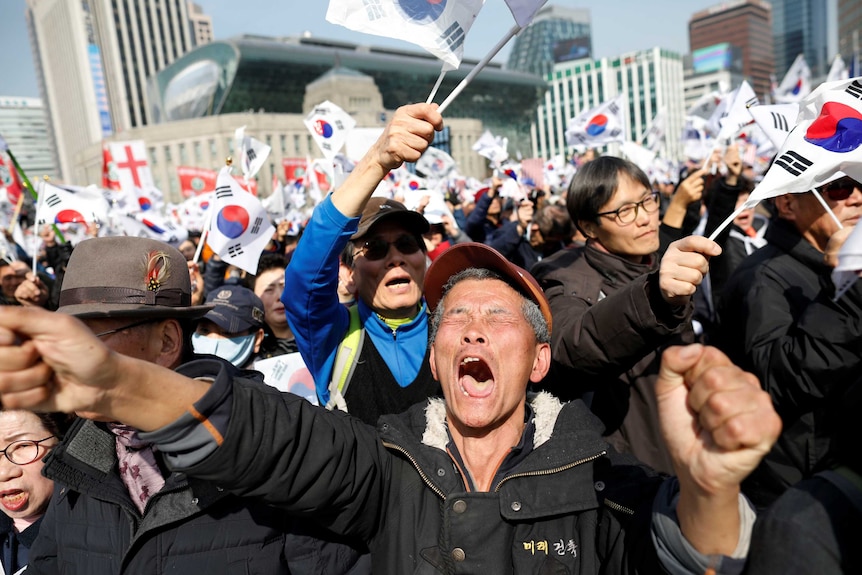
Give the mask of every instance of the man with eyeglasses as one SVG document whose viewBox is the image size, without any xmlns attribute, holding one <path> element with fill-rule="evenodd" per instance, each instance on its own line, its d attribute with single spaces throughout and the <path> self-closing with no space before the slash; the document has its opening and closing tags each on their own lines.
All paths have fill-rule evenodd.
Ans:
<svg viewBox="0 0 862 575">
<path fill-rule="evenodd" d="M 552 336 L 552 372 L 540 386 L 567 400 L 584 397 L 605 426 L 605 435 L 618 451 L 630 453 L 662 472 L 673 473 L 671 458 L 661 439 L 654 388 L 659 371 L 661 350 L 668 345 L 695 341 L 691 321 L 693 310 L 692 296 L 708 270 L 708 258 L 720 253 L 720 246 L 704 237 L 691 236 L 672 242 L 662 256 L 660 249 L 659 199 L 645 174 L 632 162 L 604 155 L 582 166 L 572 179 L 567 196 L 567 208 L 572 219 L 588 240 L 581 250 L 563 250 L 537 264 L 533 271 L 549 298 L 555 326 Z"/>
<path fill-rule="evenodd" d="M 229 495 L 210 482 L 193 480 L 169 470 L 157 448 L 140 438 L 138 430 L 86 412 L 78 420 L 46 460 L 44 474 L 55 481 L 54 504 L 50 507 L 31 552 L 28 574 L 59 573 L 95 575 L 121 573 L 148 575 L 157 572 L 212 575 L 240 572 L 262 572 L 285 575 L 299 573 L 368 573 L 368 559 L 358 551 L 300 519 L 292 519 L 265 505 Z M 178 250 L 162 242 L 138 237 L 105 237 L 82 241 L 71 254 L 60 295 L 58 314 L 77 316 L 104 345 L 114 352 L 179 372 L 193 356 L 191 341 L 194 321 L 211 311 L 214 305 L 192 305 L 190 278 L 186 260 Z M 265 387 L 252 372 L 237 372 L 248 385 Z"/>
<path fill-rule="evenodd" d="M 343 183 L 316 207 L 285 272 L 285 288 L 281 298 L 300 353 L 314 379 L 320 404 L 330 409 L 341 409 L 373 425 L 381 414 L 397 413 L 440 392 L 429 368 L 427 339 L 428 320 L 423 291 L 426 263 L 425 245 L 422 235 L 430 229 L 425 217 L 394 200 L 371 196 L 381 181 L 404 161 L 414 161 L 427 147 L 443 121 L 435 106 L 414 105 L 401 107 L 383 133 Z M 339 303 L 339 258 L 352 273 L 348 288 L 354 293 L 357 302 L 350 310 Z"/>
<path fill-rule="evenodd" d="M 768 244 L 743 260 L 727 281 L 718 306 L 719 326 L 717 343 L 734 362 L 755 374 L 769 393 L 784 424 L 784 430 L 775 447 L 743 486 L 747 494 L 758 506 L 767 506 L 789 487 L 813 473 L 828 451 L 834 426 L 834 405 L 859 373 L 862 362 L 862 286 L 857 282 L 837 301 L 833 301 L 835 290 L 831 278 L 839 249 L 862 216 L 862 184 L 844 176 L 811 192 L 786 194 L 773 199 L 776 214 L 765 234 Z M 818 193 L 841 223 L 842 230 L 814 195 Z"/>
</svg>

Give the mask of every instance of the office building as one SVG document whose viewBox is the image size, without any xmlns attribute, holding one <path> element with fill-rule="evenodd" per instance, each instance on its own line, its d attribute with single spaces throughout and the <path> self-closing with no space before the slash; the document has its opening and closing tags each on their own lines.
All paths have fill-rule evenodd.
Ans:
<svg viewBox="0 0 862 575">
<path fill-rule="evenodd" d="M 665 111 L 665 141 L 659 154 L 670 159 L 681 158 L 682 152 L 679 137 L 682 130 L 685 110 L 683 99 L 683 64 L 681 55 L 655 47 L 650 50 L 627 53 L 616 58 L 560 63 L 555 65 L 549 80 L 549 87 L 543 103 L 539 106 L 532 136 L 534 146 L 532 156 L 546 158 L 566 154 L 568 150 L 565 138 L 565 132 L 569 119 L 622 93 L 626 94 L 628 104 L 625 108 L 629 139 L 638 142 L 643 140 L 656 114 L 660 111 Z"/>
<path fill-rule="evenodd" d="M 34 181 L 43 176 L 48 176 L 54 179 L 58 177 L 57 163 L 45 110 L 40 99 L 33 98 L 0 96 L 0 132 L 22 169 Z"/>
<path fill-rule="evenodd" d="M 544 77 L 551 72 L 555 63 L 565 61 L 588 58 L 592 57 L 590 13 L 588 9 L 574 9 L 551 5 L 547 5 L 540 9 L 532 22 L 516 36 L 508 59 L 507 68 L 514 70 L 518 70 Z"/>
<path fill-rule="evenodd" d="M 149 96 L 146 90 L 146 79 L 192 48 L 193 43 L 186 0 L 27 0 L 31 39 L 40 86 L 56 141 L 61 174 L 67 179 L 73 178 L 78 154 L 82 149 L 115 133 L 149 123 Z"/>
<path fill-rule="evenodd" d="M 852 62 L 856 62 L 853 72 L 857 75 L 862 75 L 862 0 L 838 0 L 837 10 L 838 46 L 838 52 L 842 57 L 849 69 Z"/>
<path fill-rule="evenodd" d="M 193 45 L 198 46 L 212 42 L 214 38 L 212 20 L 211 16 L 204 14 L 200 5 L 190 2 L 188 6 L 189 20 L 192 32 Z"/>
<path fill-rule="evenodd" d="M 692 59 L 692 75 L 707 73 L 714 74 L 720 70 L 742 75 L 752 86 L 756 94 L 762 98 L 770 92 L 770 77 L 774 72 L 772 25 L 772 8 L 768 2 L 761 0 L 735 0 L 707 8 L 692 15 L 689 21 L 689 42 Z"/>
<path fill-rule="evenodd" d="M 775 63 L 775 77 L 780 81 L 798 55 L 803 54 L 810 69 L 812 78 L 815 82 L 824 79 L 829 69 L 832 59 L 837 51 L 837 22 L 831 21 L 829 6 L 831 0 L 771 0 L 772 8 Z M 855 0 L 857 6 L 860 0 Z"/>
</svg>

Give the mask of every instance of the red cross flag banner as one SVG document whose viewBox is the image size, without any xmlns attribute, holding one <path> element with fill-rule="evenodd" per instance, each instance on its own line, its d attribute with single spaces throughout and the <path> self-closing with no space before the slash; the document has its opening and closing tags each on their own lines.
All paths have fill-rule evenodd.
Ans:
<svg viewBox="0 0 862 575">
<path fill-rule="evenodd" d="M 105 222 L 108 218 L 109 204 L 100 189 L 95 186 L 90 186 L 86 188 L 74 186 L 57 186 L 41 181 L 41 188 L 38 194 L 39 199 L 37 207 L 36 218 L 37 225 L 47 224 Z"/>
<path fill-rule="evenodd" d="M 807 192 L 846 174 L 857 181 L 862 181 L 862 77 L 849 80 L 822 84 L 801 102 L 797 122 L 782 146 L 769 170 L 741 208 L 733 214 L 713 233 L 714 237 L 744 209 L 755 207 L 761 200 L 789 193 Z"/>
<path fill-rule="evenodd" d="M 623 104 L 625 95 L 619 94 L 614 98 L 580 114 L 569 120 L 565 134 L 568 145 L 578 148 L 587 148 L 615 142 L 622 142 L 626 140 L 626 128 Z"/>
<path fill-rule="evenodd" d="M 407 41 L 419 46 L 443 61 L 455 70 L 460 66 L 465 38 L 485 0 L 330 0 L 326 16 L 326 21 L 360 32 Z"/>
<path fill-rule="evenodd" d="M 258 198 L 243 189 L 230 172 L 230 167 L 225 166 L 219 173 L 211 207 L 212 212 L 206 242 L 221 259 L 252 274 L 256 274 L 259 259 L 262 251 L 271 238 L 275 230 Z"/>
<path fill-rule="evenodd" d="M 316 106 L 305 118 L 304 122 L 321 151 L 328 160 L 333 160 L 344 145 L 348 134 L 356 125 L 355 120 L 340 107 L 327 100 Z"/>
<path fill-rule="evenodd" d="M 131 190 L 135 187 L 142 188 L 146 185 L 155 186 L 147 159 L 145 143 L 141 140 L 134 141 L 114 142 L 109 143 L 109 150 L 115 165 L 121 190 Z"/>
</svg>

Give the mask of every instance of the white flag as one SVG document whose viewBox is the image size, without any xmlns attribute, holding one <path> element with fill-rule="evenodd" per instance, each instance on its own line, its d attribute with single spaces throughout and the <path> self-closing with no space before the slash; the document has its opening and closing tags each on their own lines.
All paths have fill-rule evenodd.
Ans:
<svg viewBox="0 0 862 575">
<path fill-rule="evenodd" d="M 430 145 L 416 163 L 416 170 L 429 179 L 441 179 L 445 177 L 454 169 L 456 164 L 454 159 L 444 151 Z"/>
<path fill-rule="evenodd" d="M 827 77 L 825 81 L 829 82 L 845 80 L 849 78 L 849 72 L 840 54 L 837 53 L 831 64 Z"/>
<path fill-rule="evenodd" d="M 499 167 L 509 157 L 507 149 L 508 145 L 508 139 L 503 137 L 495 137 L 487 128 L 480 138 L 472 145 L 472 150 L 477 152 L 479 155 L 489 159 L 494 167 Z"/>
<path fill-rule="evenodd" d="M 172 222 L 166 217 L 156 213 L 148 212 L 140 212 L 132 215 L 121 216 L 117 221 L 127 236 L 152 238 L 167 243 L 176 247 L 188 238 L 188 230 Z"/>
<path fill-rule="evenodd" d="M 313 109 L 304 120 L 305 125 L 311 133 L 313 138 L 326 158 L 332 160 L 344 145 L 348 133 L 355 127 L 356 121 L 340 107 L 328 101 L 324 101 Z"/>
<path fill-rule="evenodd" d="M 84 187 L 70 186 L 62 187 L 42 182 L 42 188 L 39 194 L 39 201 L 37 206 L 36 221 L 37 225 L 61 223 L 102 223 L 107 221 L 109 205 L 101 190 L 95 186 Z"/>
<path fill-rule="evenodd" d="M 531 23 L 536 13 L 548 0 L 505 0 L 505 1 L 515 20 L 522 29 Z"/>
<path fill-rule="evenodd" d="M 578 147 L 588 147 L 607 144 L 614 142 L 622 142 L 626 140 L 625 118 L 623 109 L 624 95 L 620 94 L 614 98 L 580 114 L 569 120 L 565 134 L 568 145 Z"/>
<path fill-rule="evenodd" d="M 729 103 L 725 111 L 719 121 L 720 129 L 716 138 L 720 142 L 731 139 L 745 126 L 753 122 L 753 118 L 749 110 L 753 107 L 757 106 L 759 102 L 756 95 L 750 85 L 747 81 L 743 81 L 741 85 L 730 94 L 728 98 Z"/>
<path fill-rule="evenodd" d="M 245 125 L 235 130 L 235 148 L 238 152 L 240 157 L 240 168 L 246 181 L 253 179 L 265 162 L 271 152 L 270 146 L 250 136 L 245 134 Z"/>
<path fill-rule="evenodd" d="M 154 180 L 148 163 L 145 143 L 141 140 L 114 142 L 109 143 L 110 153 L 112 157 L 121 189 L 130 191 L 137 187 L 154 186 Z"/>
<path fill-rule="evenodd" d="M 862 77 L 857 79 L 822 84 L 801 102 L 798 120 L 762 181 L 751 194 L 745 206 L 754 207 L 760 200 L 788 193 L 806 192 L 831 181 L 843 173 L 858 181 L 862 181 Z"/>
<path fill-rule="evenodd" d="M 785 75 L 782 81 L 776 89 L 775 94 L 775 101 L 778 103 L 790 103 L 799 102 L 811 92 L 811 72 L 807 64 L 803 55 L 799 54 Z"/>
<path fill-rule="evenodd" d="M 621 144 L 621 151 L 628 159 L 639 167 L 645 174 L 649 174 L 656 156 L 656 152 L 650 150 L 636 143 L 630 141 L 626 141 Z"/>
<path fill-rule="evenodd" d="M 780 149 L 792 129 L 795 125 L 799 110 L 799 104 L 777 104 L 775 105 L 762 105 L 751 108 L 749 111 L 757 124 L 763 131 L 775 147 L 775 150 Z"/>
<path fill-rule="evenodd" d="M 206 241 L 221 259 L 252 274 L 256 273 L 259 259 L 262 251 L 270 240 L 274 230 L 263 207 L 257 197 L 243 190 L 237 181 L 230 175 L 230 167 L 225 166 L 219 171 L 212 208 L 213 212 Z"/>
<path fill-rule="evenodd" d="M 460 66 L 465 38 L 485 0 L 398 0 L 330 0 L 326 16 L 327 21 L 356 31 L 403 40 L 418 45 L 456 69 Z"/>
<path fill-rule="evenodd" d="M 653 119 L 650 127 L 645 136 L 645 148 L 653 152 L 657 152 L 665 138 L 665 111 L 663 110 L 657 113 Z"/>
</svg>

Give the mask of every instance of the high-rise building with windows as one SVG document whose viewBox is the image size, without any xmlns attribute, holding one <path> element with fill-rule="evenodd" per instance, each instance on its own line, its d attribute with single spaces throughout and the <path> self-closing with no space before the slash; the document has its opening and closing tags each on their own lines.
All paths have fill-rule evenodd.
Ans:
<svg viewBox="0 0 862 575">
<path fill-rule="evenodd" d="M 858 75 L 862 74 L 862 36 L 862 0 L 838 0 L 837 10 L 838 44 L 838 50 L 848 67 L 855 61 L 854 73 Z"/>
<path fill-rule="evenodd" d="M 773 17 L 773 28 L 775 63 L 775 73 L 779 82 L 798 55 L 803 54 L 815 80 L 824 78 L 829 69 L 832 58 L 837 51 L 836 37 L 838 32 L 834 21 L 830 24 L 829 0 L 771 0 Z M 860 0 L 853 0 L 858 4 Z"/>
<path fill-rule="evenodd" d="M 213 28 L 211 16 L 204 14 L 200 5 L 190 2 L 188 5 L 190 24 L 192 31 L 192 35 L 195 46 L 203 45 L 213 41 Z"/>
<path fill-rule="evenodd" d="M 659 154 L 667 158 L 680 158 L 682 153 L 679 137 L 682 131 L 685 110 L 683 98 L 683 63 L 681 55 L 657 47 L 650 50 L 627 53 L 616 58 L 560 63 L 553 68 L 544 102 L 538 106 L 537 121 L 532 130 L 533 156 L 545 158 L 566 154 L 568 150 L 565 137 L 565 131 L 569 120 L 578 114 L 609 100 L 624 92 L 628 103 L 625 110 L 629 139 L 638 142 L 643 140 L 656 114 L 663 111 L 665 120 L 665 141 Z"/>
<path fill-rule="evenodd" d="M 61 174 L 66 180 L 75 180 L 79 151 L 115 133 L 150 123 L 150 105 L 146 79 L 194 47 L 187 0 L 27 0 L 31 39 L 39 82 L 56 141 Z"/>
<path fill-rule="evenodd" d="M 548 5 L 540 9 L 532 22 L 516 37 L 508 59 L 507 68 L 532 73 L 543 77 L 550 73 L 556 62 L 587 58 L 592 56 L 590 13 L 588 9 L 574 9 Z"/>
<path fill-rule="evenodd" d="M 692 70 L 693 74 L 715 72 L 720 70 L 739 73 L 750 82 L 756 94 L 762 97 L 770 92 L 770 77 L 774 72 L 772 25 L 772 8 L 768 2 L 761 0 L 736 0 L 713 6 L 692 15 L 689 21 L 689 44 L 692 57 Z M 739 68 L 734 64 L 734 54 L 739 54 Z M 723 57 L 727 62 L 719 62 Z"/>
<path fill-rule="evenodd" d="M 29 177 L 35 179 L 46 175 L 52 178 L 58 177 L 57 161 L 54 153 L 45 109 L 40 99 L 8 96 L 0 96 L 0 132 L 22 168 Z"/>
</svg>

